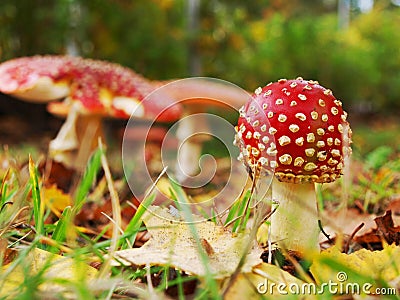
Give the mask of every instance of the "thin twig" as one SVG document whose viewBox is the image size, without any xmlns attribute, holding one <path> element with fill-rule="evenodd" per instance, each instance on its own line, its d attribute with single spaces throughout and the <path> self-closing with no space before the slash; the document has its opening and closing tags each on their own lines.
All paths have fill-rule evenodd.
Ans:
<svg viewBox="0 0 400 300">
<path fill-rule="evenodd" d="M 126 201 L 127 205 L 128 205 L 134 209 L 136 212 L 138 209 L 138 207 L 130 201 L 128 200 Z"/>
<path fill-rule="evenodd" d="M 346 243 L 344 250 L 344 253 L 348 253 L 348 252 L 350 245 L 350 244 L 354 237 L 357 233 L 359 231 L 360 231 L 365 224 L 364 222 L 362 223 L 353 231 L 348 240 Z"/>
<path fill-rule="evenodd" d="M 281 250 L 283 254 L 292 264 L 295 268 L 295 269 L 298 273 L 301 279 L 309 283 L 313 282 L 313 280 L 306 272 L 297 260 L 290 255 L 286 250 L 282 248 Z"/>
<path fill-rule="evenodd" d="M 41 236 L 39 240 L 41 243 L 58 248 L 60 250 L 65 253 L 71 253 L 74 251 L 70 248 L 65 246 L 60 244 L 61 243 L 56 242 L 55 240 L 45 236 Z"/>
<path fill-rule="evenodd" d="M 0 232 L 0 237 L 11 227 L 13 223 L 17 218 L 24 210 L 29 209 L 29 206 L 25 206 L 21 208 L 13 217 L 8 223 L 6 227 Z"/>
<path fill-rule="evenodd" d="M 113 218 L 112 218 L 105 213 L 103 212 L 100 213 L 107 218 L 112 224 L 113 222 L 113 226 L 117 226 L 118 229 L 123 236 L 124 232 L 123 229 L 116 224 Z M 130 240 L 126 239 L 125 240 L 130 248 L 132 248 L 132 246 L 129 241 Z"/>
<path fill-rule="evenodd" d="M 8 248 L 10 248 L 14 246 L 16 244 L 23 241 L 23 240 L 33 232 L 31 229 L 30 231 L 28 231 L 25 235 L 18 239 L 13 242 L 12 244 L 8 245 Z"/>
<path fill-rule="evenodd" d="M 111 261 L 117 249 L 118 242 L 119 236 L 119 228 L 121 228 L 121 209 L 118 195 L 114 187 L 113 181 L 107 160 L 107 159 L 103 151 L 102 151 L 101 156 L 101 162 L 104 172 L 110 194 L 111 201 L 112 207 L 112 213 L 115 225 L 113 227 L 111 242 L 109 250 L 109 254 L 108 259 L 104 262 L 102 267 L 99 272 L 98 278 L 104 278 L 110 270 L 111 266 Z M 103 145 L 99 137 L 99 149 L 103 150 Z"/>
<path fill-rule="evenodd" d="M 333 244 L 333 242 L 330 238 L 329 234 L 326 233 L 323 228 L 321 220 L 319 218 L 318 223 L 318 225 L 322 233 L 328 240 L 330 244 Z"/>
</svg>

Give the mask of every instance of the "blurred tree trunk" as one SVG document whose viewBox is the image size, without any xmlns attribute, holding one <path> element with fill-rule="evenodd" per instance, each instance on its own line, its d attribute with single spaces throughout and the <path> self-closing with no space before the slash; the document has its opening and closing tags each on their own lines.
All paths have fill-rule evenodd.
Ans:
<svg viewBox="0 0 400 300">
<path fill-rule="evenodd" d="M 348 28 L 350 20 L 350 0 L 339 0 L 338 3 L 338 25 L 339 29 L 344 29 Z"/>
<path fill-rule="evenodd" d="M 193 76 L 197 76 L 201 75 L 202 71 L 200 52 L 198 48 L 200 43 L 198 42 L 199 36 L 199 18 L 200 0 L 187 0 L 187 8 L 188 38 L 189 36 L 188 43 L 188 69 L 189 75 Z"/>
</svg>

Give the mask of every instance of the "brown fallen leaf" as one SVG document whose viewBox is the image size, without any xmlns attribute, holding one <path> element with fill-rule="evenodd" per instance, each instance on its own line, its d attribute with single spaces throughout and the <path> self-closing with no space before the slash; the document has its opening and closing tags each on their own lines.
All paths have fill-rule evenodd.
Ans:
<svg viewBox="0 0 400 300">
<path fill-rule="evenodd" d="M 71 187 L 73 183 L 73 179 L 75 172 L 71 169 L 68 168 L 61 163 L 53 160 L 45 161 L 39 164 L 39 170 L 41 174 L 44 174 L 44 180 L 43 185 L 47 187 L 55 185 L 60 189 L 66 193 L 69 192 Z"/>
<path fill-rule="evenodd" d="M 172 216 L 170 210 L 155 206 L 150 206 L 142 218 L 152 238 L 140 248 L 117 251 L 114 263 L 114 265 L 119 265 L 118 260 L 125 265 L 137 265 L 141 266 L 150 265 L 168 265 L 184 271 L 187 273 L 202 276 L 206 275 L 208 269 L 211 274 L 216 278 L 224 278 L 229 276 L 234 273 L 243 255 L 246 255 L 246 260 L 242 267 L 241 272 L 251 272 L 252 267 L 262 262 L 260 258 L 262 251 L 255 242 L 250 241 L 249 234 L 243 233 L 233 237 L 230 231 L 223 227 L 209 221 L 203 221 L 203 218 L 199 216 L 193 216 L 195 223 L 190 225 L 177 215 L 175 209 Z M 208 262 L 206 267 L 199 253 L 199 246 L 206 253 Z M 200 240 L 196 242 L 191 229 L 195 229 Z M 254 243 L 248 253 L 243 253 L 249 243 Z"/>
<path fill-rule="evenodd" d="M 387 208 L 387 210 L 391 210 L 393 212 L 394 216 L 400 216 L 400 195 L 395 195 L 394 198 L 389 204 Z"/>
<path fill-rule="evenodd" d="M 326 233 L 333 237 L 339 233 L 350 235 L 354 232 L 354 230 L 362 223 L 366 224 L 357 233 L 357 235 L 361 235 L 369 231 L 370 229 L 375 227 L 374 219 L 377 215 L 370 214 L 360 213 L 358 209 L 350 208 L 345 210 L 331 211 L 326 211 L 322 213 L 322 225 Z M 326 240 L 323 238 L 321 241 Z"/>
<path fill-rule="evenodd" d="M 385 215 L 380 217 L 375 218 L 375 221 L 377 225 L 377 230 L 384 238 L 388 244 L 390 244 L 394 243 L 399 246 L 400 242 L 400 226 L 396 227 L 394 226 L 394 222 L 392 218 L 392 214 L 390 210 L 389 210 L 387 211 L 386 211 Z"/>
<path fill-rule="evenodd" d="M 377 226 L 362 235 L 354 237 L 355 242 L 366 248 L 371 248 L 375 250 L 381 250 L 383 240 L 389 244 L 393 244 L 400 245 L 400 226 L 396 226 L 393 220 L 391 211 L 389 209 L 383 216 L 377 217 L 374 220 Z"/>
</svg>

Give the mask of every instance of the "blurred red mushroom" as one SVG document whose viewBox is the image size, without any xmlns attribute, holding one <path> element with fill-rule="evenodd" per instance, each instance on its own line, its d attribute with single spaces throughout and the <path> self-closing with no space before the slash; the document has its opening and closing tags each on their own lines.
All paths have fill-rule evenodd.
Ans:
<svg viewBox="0 0 400 300">
<path fill-rule="evenodd" d="M 114 63 L 68 56 L 34 56 L 14 59 L 0 64 L 0 92 L 6 93 L 27 101 L 38 102 L 52 102 L 48 104 L 48 111 L 55 115 L 67 118 L 55 139 L 50 142 L 49 152 L 51 157 L 69 167 L 81 170 L 85 167 L 88 156 L 97 144 L 98 137 L 101 136 L 101 119 L 105 117 L 127 119 L 131 116 L 151 121 L 166 122 L 175 122 L 183 116 L 189 116 L 195 113 L 207 112 L 210 107 L 218 107 L 225 112 L 227 108 L 238 109 L 248 99 L 238 92 L 239 88 L 223 81 L 202 79 L 168 81 L 171 83 L 149 81 L 131 70 Z M 195 123 L 193 118 L 185 118 L 179 125 L 178 136 L 180 140 L 180 149 L 179 156 L 180 166 L 177 171 L 177 177 L 182 180 L 195 174 L 199 168 L 198 159 L 201 154 L 201 143 L 208 138 L 204 136 L 186 139 L 202 131 L 207 132 L 208 125 L 205 120 Z M 151 101 L 142 101 L 147 96 L 162 85 L 168 87 L 156 93 L 157 97 L 152 97 Z M 64 98 L 62 102 L 54 101 Z"/>
<path fill-rule="evenodd" d="M 141 118 L 166 122 L 176 121 L 181 115 L 181 108 L 166 97 L 160 97 L 157 101 L 147 102 L 142 100 L 157 87 L 150 82 L 129 69 L 113 63 L 76 57 L 64 56 L 34 56 L 14 59 L 0 65 L 0 91 L 28 101 L 37 102 L 46 102 L 64 98 L 63 102 L 49 103 L 48 110 L 53 114 L 67 117 L 56 138 L 50 142 L 49 153 L 56 161 L 63 162 L 66 166 L 81 170 L 85 167 L 88 157 L 93 149 L 97 144 L 97 137 L 101 135 L 101 119 L 105 117 L 128 119 L 131 115 Z"/>
<path fill-rule="evenodd" d="M 76 67 L 73 72 L 74 81 L 71 85 L 71 95 L 61 104 L 67 106 L 68 117 L 66 122 L 56 138 L 50 144 L 50 152 L 56 160 L 73 161 L 65 155 L 78 148 L 78 152 L 73 154 L 75 158 L 75 167 L 84 166 L 88 156 L 88 150 L 97 145 L 97 138 L 101 133 L 99 129 L 102 117 L 109 117 L 127 119 L 131 116 L 142 119 L 163 122 L 172 122 L 178 120 L 181 115 L 181 108 L 168 97 L 160 97 L 155 101 L 144 101 L 142 100 L 156 88 L 153 84 L 131 70 L 116 64 L 79 58 L 75 60 Z M 85 131 L 70 130 L 71 126 L 76 126 L 76 116 L 79 116 L 79 123 L 86 122 L 83 127 Z M 49 111 L 55 113 L 60 112 L 59 103 L 49 103 Z M 84 145 L 85 141 L 95 141 L 95 145 Z M 74 132 L 86 133 L 79 136 L 73 136 Z"/>
<path fill-rule="evenodd" d="M 0 66 L 0 91 L 21 99 L 33 102 L 46 102 L 64 98 L 70 93 L 70 57 L 52 56 L 35 56 L 33 57 L 25 57 L 14 59 L 4 62 Z"/>
</svg>

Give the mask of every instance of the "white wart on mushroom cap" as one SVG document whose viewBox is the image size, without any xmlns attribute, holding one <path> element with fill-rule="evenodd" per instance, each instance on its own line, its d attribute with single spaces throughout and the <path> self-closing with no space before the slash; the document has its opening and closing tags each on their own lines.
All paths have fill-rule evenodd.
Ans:
<svg viewBox="0 0 400 300">
<path fill-rule="evenodd" d="M 261 168 L 268 171 L 275 169 L 275 175 L 280 181 L 298 183 L 314 182 L 319 183 L 332 182 L 342 174 L 344 157 L 350 154 L 351 132 L 349 125 L 346 119 L 347 113 L 343 110 L 341 101 L 335 98 L 330 90 L 320 86 L 318 82 L 299 78 L 292 80 L 281 79 L 277 82 L 269 84 L 263 88 L 258 88 L 250 101 L 239 110 L 240 114 L 237 128 L 236 141 L 241 149 L 240 159 L 251 168 Z"/>
</svg>

